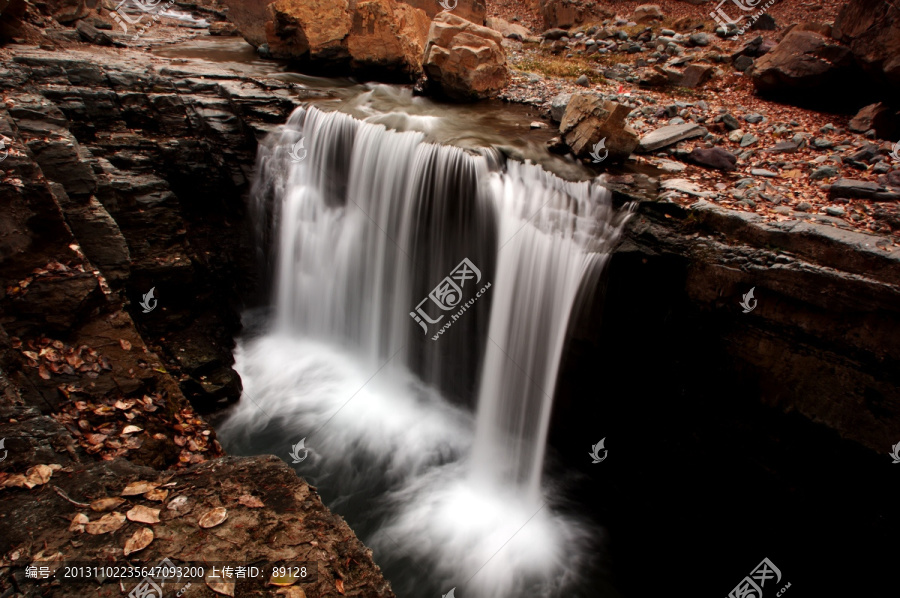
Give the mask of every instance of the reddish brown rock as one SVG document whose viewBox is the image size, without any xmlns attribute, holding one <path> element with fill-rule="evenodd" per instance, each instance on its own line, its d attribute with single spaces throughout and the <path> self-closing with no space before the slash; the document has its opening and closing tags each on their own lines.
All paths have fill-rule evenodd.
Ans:
<svg viewBox="0 0 900 598">
<path fill-rule="evenodd" d="M 802 103 L 806 101 L 838 101 L 842 98 L 850 99 L 856 91 L 854 82 L 859 73 L 850 49 L 839 45 L 815 32 L 794 30 L 788 33 L 783 40 L 770 51 L 756 61 L 749 71 L 753 84 L 759 92 L 783 96 L 793 103 Z"/>
<path fill-rule="evenodd" d="M 486 5 L 485 0 L 446 0 L 447 5 L 452 7 L 448 12 L 477 24 L 485 24 L 486 18 Z M 438 0 L 399 0 L 399 1 L 421 10 L 431 19 L 441 12 L 446 11 Z"/>
<path fill-rule="evenodd" d="M 850 0 L 842 9 L 835 21 L 833 28 L 833 37 L 848 45 L 857 60 L 871 77 L 877 81 L 890 86 L 895 90 L 900 90 L 900 12 L 895 5 L 879 0 Z"/>
<path fill-rule="evenodd" d="M 615 15 L 599 3 L 588 0 L 545 0 L 540 7 L 545 29 L 556 28 L 567 28 L 591 21 L 601 21 Z"/>
<path fill-rule="evenodd" d="M 576 156 L 588 157 L 596 144 L 605 139 L 604 146 L 609 152 L 609 158 L 618 161 L 625 159 L 634 151 L 638 144 L 638 137 L 635 131 L 625 125 L 625 119 L 630 110 L 627 106 L 606 100 L 589 93 L 575 94 L 569 102 L 559 127 L 564 141 Z"/>
<path fill-rule="evenodd" d="M 502 38 L 498 32 L 463 19 L 445 11 L 435 18 L 430 28 L 424 62 L 424 70 L 428 79 L 428 84 L 435 92 L 456 100 L 471 100 L 492 97 L 507 85 L 509 78 L 509 71 L 501 44 Z"/>
</svg>

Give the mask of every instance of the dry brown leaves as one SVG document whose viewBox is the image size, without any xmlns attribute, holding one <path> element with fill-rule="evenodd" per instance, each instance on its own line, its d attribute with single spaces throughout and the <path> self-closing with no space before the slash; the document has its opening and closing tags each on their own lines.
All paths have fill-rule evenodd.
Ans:
<svg viewBox="0 0 900 598">
<path fill-rule="evenodd" d="M 104 371 L 108 371 L 112 369 L 109 359 L 92 348 L 82 345 L 76 348 L 61 341 L 45 337 L 24 341 L 14 336 L 11 340 L 12 346 L 20 351 L 26 359 L 26 365 L 37 369 L 41 379 L 50 380 L 53 374 L 58 375 L 75 375 L 82 374 L 90 378 L 96 378 Z"/>
<path fill-rule="evenodd" d="M 119 512 L 112 512 L 102 517 L 98 520 L 89 522 L 85 524 L 85 530 L 88 534 L 97 535 L 114 532 L 121 528 L 125 523 L 126 519 L 125 515 Z"/>
<path fill-rule="evenodd" d="M 136 505 L 126 513 L 127 518 L 131 521 L 149 524 L 159 523 L 160 519 L 159 518 L 160 509 L 155 509 L 140 505 Z"/>
<path fill-rule="evenodd" d="M 154 532 L 149 528 L 140 528 L 127 540 L 124 549 L 124 555 L 126 556 L 144 549 L 145 548 L 150 545 L 154 538 Z"/>
<path fill-rule="evenodd" d="M 227 518 L 227 510 L 223 507 L 217 507 L 207 512 L 202 516 L 200 518 L 198 523 L 201 528 L 211 528 L 222 524 Z"/>
<path fill-rule="evenodd" d="M 17 298 L 25 295 L 28 291 L 29 286 L 36 280 L 41 279 L 51 280 L 65 278 L 70 278 L 86 271 L 81 263 L 72 263 L 64 264 L 56 260 L 52 260 L 42 268 L 37 268 L 32 271 L 32 275 L 6 288 L 7 294 L 12 298 Z"/>
</svg>

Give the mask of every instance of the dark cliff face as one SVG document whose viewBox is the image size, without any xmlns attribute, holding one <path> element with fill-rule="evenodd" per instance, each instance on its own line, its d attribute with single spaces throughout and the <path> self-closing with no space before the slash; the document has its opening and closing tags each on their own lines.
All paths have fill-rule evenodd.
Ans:
<svg viewBox="0 0 900 598">
<path fill-rule="evenodd" d="M 4 186 L 4 196 L 12 218 L 7 220 L 3 272 L 5 287 L 12 287 L 52 261 L 77 263 L 77 270 L 48 285 L 40 276 L 31 285 L 3 297 L 4 325 L 13 337 L 48 333 L 47 324 L 68 335 L 97 312 L 122 304 L 144 337 L 157 348 L 185 395 L 203 412 L 238 398 L 241 381 L 231 369 L 233 338 L 239 327 L 239 308 L 257 285 L 244 201 L 258 140 L 270 127 L 283 122 L 299 100 L 286 84 L 254 81 L 206 66 L 196 71 L 133 53 L 124 56 L 96 51 L 59 53 L 18 51 L 1 69 L 0 84 L 8 101 L 0 115 L 0 126 L 10 139 L 10 156 L 3 165 L 21 185 Z M 157 307 L 146 313 L 139 302 L 153 288 Z"/>
<path fill-rule="evenodd" d="M 13 55 L 0 48 L 0 131 L 10 152 L 0 164 L 0 438 L 4 439 L 0 468 L 0 490 L 5 508 L 0 524 L 0 595 L 121 596 L 120 585 L 38 583 L 25 579 L 23 565 L 43 559 L 158 563 L 164 556 L 180 561 L 315 561 L 317 581 L 281 591 L 247 582 L 215 590 L 229 595 L 320 595 L 344 593 L 390 598 L 394 595 L 368 551 L 343 520 L 325 507 L 315 491 L 277 457 L 225 458 L 214 431 L 197 413 L 215 410 L 241 396 L 240 379 L 231 367 L 234 335 L 240 331 L 239 313 L 260 288 L 244 205 L 259 138 L 286 119 L 302 97 L 289 84 L 238 76 L 209 65 L 193 68 L 139 53 L 104 50 L 50 52 L 19 46 Z M 211 536 L 199 520 L 214 509 L 226 510 L 227 517 Z M 135 509 L 156 513 L 160 520 L 141 523 L 124 514 Z M 138 539 L 151 544 L 130 556 L 122 551 Z M 139 482 L 153 490 L 134 495 L 126 485 Z M 102 499 L 115 505 L 106 509 L 89 503 Z M 194 583 L 197 596 L 215 594 Z"/>
<path fill-rule="evenodd" d="M 768 225 L 753 215 L 729 211 L 701 202 L 688 212 L 669 203 L 643 203 L 629 225 L 589 312 L 572 320 L 572 337 L 557 392 L 551 441 L 563 463 L 576 464 L 572 479 L 575 492 L 610 533 L 609 544 L 620 590 L 631 595 L 656 595 L 670 589 L 686 554 L 703 570 L 703 584 L 728 590 L 744 575 L 737 561 L 752 566 L 764 556 L 773 560 L 805 595 L 843 595 L 857 592 L 886 597 L 894 595 L 892 539 L 900 532 L 900 518 L 891 499 L 900 489 L 889 451 L 900 439 L 900 348 L 896 334 L 900 320 L 900 258 L 889 240 L 796 220 Z M 587 456 L 592 444 L 605 437 L 609 458 L 595 466 Z M 755 294 L 747 314 L 739 303 L 752 287 Z"/>
</svg>

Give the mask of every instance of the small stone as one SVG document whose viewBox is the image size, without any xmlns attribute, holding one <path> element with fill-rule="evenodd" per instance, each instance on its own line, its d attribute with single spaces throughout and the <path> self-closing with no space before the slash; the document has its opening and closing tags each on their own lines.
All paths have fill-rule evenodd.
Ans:
<svg viewBox="0 0 900 598">
<path fill-rule="evenodd" d="M 689 40 L 692 46 L 697 46 L 704 47 L 709 45 L 709 36 L 705 33 L 699 32 L 690 35 Z"/>
<path fill-rule="evenodd" d="M 779 214 L 786 215 L 790 215 L 791 211 L 789 207 L 783 206 L 778 206 L 773 209 L 773 211 Z M 776 261 L 778 261 L 778 258 L 776 258 Z M 781 257 L 783 256 L 778 256 Z"/>
<path fill-rule="evenodd" d="M 812 143 L 813 147 L 820 149 L 828 149 L 833 148 L 835 144 L 827 139 L 821 138 L 815 138 Z"/>
<path fill-rule="evenodd" d="M 744 116 L 744 120 L 749 123 L 754 124 L 762 122 L 766 118 L 762 114 L 755 113 Z"/>
<path fill-rule="evenodd" d="M 739 121 L 732 115 L 727 113 L 722 116 L 722 121 L 728 130 L 733 130 L 740 129 Z"/>
<path fill-rule="evenodd" d="M 733 63 L 734 68 L 739 71 L 744 72 L 751 67 L 754 63 L 753 59 L 747 56 L 739 56 Z"/>
<path fill-rule="evenodd" d="M 751 169 L 751 174 L 754 176 L 771 177 L 777 177 L 778 173 L 769 170 L 763 169 Z"/>
<path fill-rule="evenodd" d="M 588 77 L 585 75 L 581 75 L 576 79 L 575 83 L 580 86 L 584 87 L 588 87 L 590 84 Z"/>
<path fill-rule="evenodd" d="M 826 214 L 836 217 L 843 217 L 846 213 L 844 209 L 839 207 L 832 207 L 830 206 L 825 208 Z"/>
<path fill-rule="evenodd" d="M 821 166 L 813 171 L 809 176 L 810 181 L 815 181 L 836 176 L 839 174 L 839 170 L 835 167 L 831 166 Z"/>
<path fill-rule="evenodd" d="M 735 129 L 728 133 L 727 137 L 730 142 L 736 143 L 740 142 L 745 133 L 742 129 Z"/>
<path fill-rule="evenodd" d="M 776 153 L 795 153 L 798 149 L 798 145 L 790 141 L 786 141 L 784 142 L 780 142 L 771 148 L 766 151 Z"/>
<path fill-rule="evenodd" d="M 803 201 L 802 200 L 795 208 L 796 211 L 803 212 L 809 212 L 812 208 L 811 204 L 807 202 Z"/>
<path fill-rule="evenodd" d="M 740 143 L 740 147 L 746 147 L 750 145 L 755 144 L 759 139 L 751 133 L 747 133 L 742 136 Z"/>
<path fill-rule="evenodd" d="M 543 122 L 539 121 L 532 121 L 530 124 L 530 129 L 540 129 L 547 128 L 547 124 Z"/>
</svg>

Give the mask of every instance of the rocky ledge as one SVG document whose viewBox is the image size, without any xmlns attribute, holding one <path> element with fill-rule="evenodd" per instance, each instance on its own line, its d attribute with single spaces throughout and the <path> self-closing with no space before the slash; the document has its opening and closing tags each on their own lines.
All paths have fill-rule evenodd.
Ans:
<svg viewBox="0 0 900 598">
<path fill-rule="evenodd" d="M 281 123 L 308 94 L 303 89 L 280 81 L 239 75 L 210 64 L 191 64 L 118 48 L 54 51 L 20 45 L 14 51 L 0 50 L 0 128 L 8 153 L 0 166 L 0 202 L 4 216 L 0 233 L 0 436 L 4 443 L 0 465 L 0 494 L 5 506 L 0 523 L 0 595 L 122 595 L 120 584 L 59 585 L 25 580 L 22 567 L 66 560 L 155 563 L 165 557 L 185 561 L 316 561 L 317 581 L 300 586 L 194 584 L 187 595 L 289 596 L 394 595 L 369 554 L 342 520 L 324 508 L 316 492 L 276 457 L 227 458 L 203 415 L 239 398 L 241 386 L 230 357 L 242 302 L 257 287 L 244 203 L 259 138 Z"/>
</svg>

